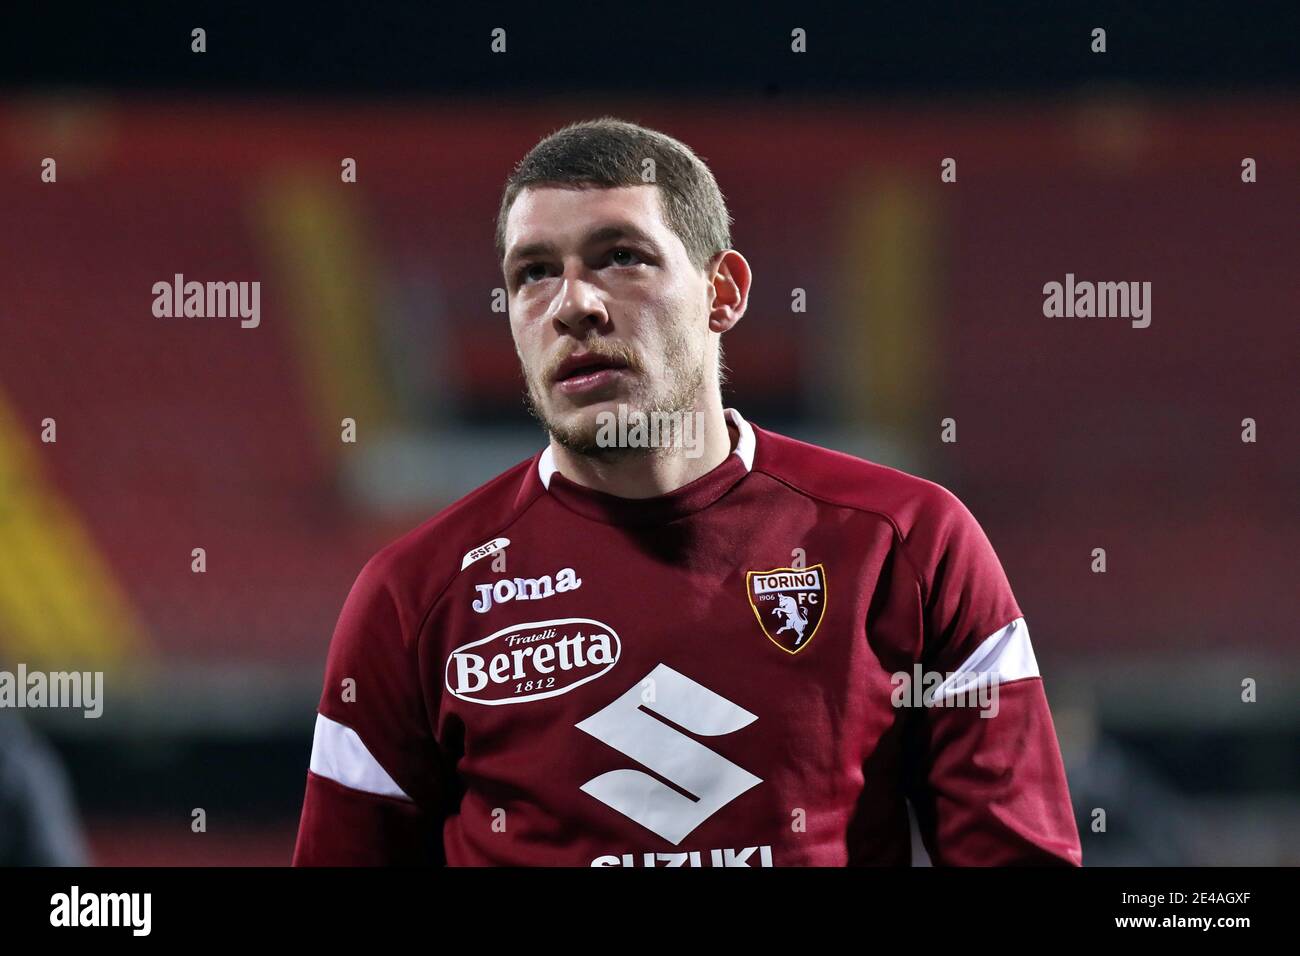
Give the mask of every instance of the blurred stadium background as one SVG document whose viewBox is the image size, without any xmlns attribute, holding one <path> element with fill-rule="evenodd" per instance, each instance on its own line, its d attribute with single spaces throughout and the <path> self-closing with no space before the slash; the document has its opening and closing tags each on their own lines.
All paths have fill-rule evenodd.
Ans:
<svg viewBox="0 0 1300 956">
<path fill-rule="evenodd" d="M 1297 304 L 1300 300 L 1300 107 L 1294 71 L 1271 72 L 1271 22 L 1218 24 L 1233 53 L 1215 60 L 1147 18 L 1110 33 L 1118 53 L 1102 67 L 1086 58 L 1087 17 L 1022 20 L 1015 43 L 969 12 L 937 20 L 895 11 L 880 25 L 889 41 L 850 58 L 836 17 L 808 28 L 842 57 L 789 78 L 751 51 L 785 54 L 789 29 L 738 22 L 718 65 L 651 35 L 644 70 L 632 75 L 608 49 L 549 73 L 561 28 L 518 24 L 510 75 L 495 77 L 482 49 L 492 22 L 457 19 L 431 53 L 410 36 L 425 15 L 409 9 L 401 20 L 336 22 L 326 33 L 349 52 L 339 61 L 307 26 L 261 12 L 253 29 L 215 18 L 206 61 L 188 53 L 190 18 L 155 19 L 106 51 L 74 29 L 18 20 L 0 110 L 0 669 L 105 670 L 105 712 L 0 711 L 10 766 L 39 765 L 51 815 L 65 774 L 89 861 L 104 864 L 286 864 L 292 849 L 327 641 L 352 579 L 373 551 L 544 442 L 527 415 L 506 319 L 489 308 L 499 277 L 491 237 L 501 187 L 512 166 L 546 131 L 607 112 L 661 129 L 691 145 L 713 168 L 735 217 L 734 240 L 756 271 L 750 313 L 727 339 L 728 399 L 756 423 L 923 475 L 955 490 L 987 529 L 1030 622 L 1060 734 L 1088 864 L 1300 864 L 1300 652 L 1297 647 Z M 1065 276 L 1153 283 L 1153 324 L 1042 317 L 1042 285 Z M 262 323 L 153 317 L 151 286 L 179 272 L 191 280 L 260 280 Z M 0 849 L 24 822 L 0 809 Z M 958 159 L 958 184 L 939 183 L 942 158 Z M 58 159 L 58 185 L 39 181 L 42 158 Z M 939 442 L 939 419 L 957 419 L 958 442 Z M 358 420 L 357 444 L 339 442 L 341 418 Z M 1245 156 L 1259 161 L 1259 183 L 1240 182 Z M 1240 703 L 1245 677 L 1259 681 L 1259 703 Z M 1108 573 L 1091 574 L 1092 548 L 1107 549 Z M 358 183 L 340 183 L 342 158 L 357 160 Z M 1258 420 L 1258 444 L 1239 440 L 1244 417 Z M 44 418 L 57 420 L 57 444 L 39 441 Z M 1094 807 L 1107 809 L 1107 833 L 1090 832 Z M 195 547 L 207 549 L 207 573 L 190 572 Z M 807 290 L 808 312 L 790 312 L 794 288 Z M 191 832 L 193 809 L 206 810 L 207 832 Z M 79 856 L 72 833 L 59 858 Z"/>
</svg>

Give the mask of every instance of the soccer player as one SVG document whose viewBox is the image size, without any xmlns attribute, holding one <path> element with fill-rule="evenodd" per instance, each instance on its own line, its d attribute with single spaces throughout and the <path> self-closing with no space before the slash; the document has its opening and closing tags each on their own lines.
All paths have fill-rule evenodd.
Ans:
<svg viewBox="0 0 1300 956">
<path fill-rule="evenodd" d="M 507 181 L 496 228 L 511 327 L 532 411 L 550 436 L 548 445 L 379 552 L 363 569 L 342 611 L 328 656 L 294 861 L 298 865 L 396 864 L 638 866 L 908 865 L 911 855 L 907 801 L 911 801 L 928 854 L 936 865 L 1081 864 L 1081 851 L 1055 733 L 1025 622 L 991 545 L 968 510 L 945 488 L 902 472 L 772 433 L 722 405 L 721 337 L 743 318 L 751 282 L 750 266 L 730 245 L 730 217 L 712 173 L 687 146 L 656 131 L 605 117 L 560 129 L 534 146 Z"/>
</svg>

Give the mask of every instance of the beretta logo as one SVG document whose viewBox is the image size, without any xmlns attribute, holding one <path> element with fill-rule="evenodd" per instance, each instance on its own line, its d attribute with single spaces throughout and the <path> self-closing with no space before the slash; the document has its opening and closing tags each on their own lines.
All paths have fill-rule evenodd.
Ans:
<svg viewBox="0 0 1300 956">
<path fill-rule="evenodd" d="M 448 656 L 445 672 L 445 686 L 450 693 L 462 700 L 494 706 L 558 696 L 605 674 L 618 662 L 622 644 L 614 629 L 596 620 L 581 618 L 566 618 L 513 625 L 456 649 Z"/>
<path fill-rule="evenodd" d="M 809 568 L 779 568 L 768 571 L 747 573 L 747 590 L 750 603 L 765 635 L 779 647 L 792 654 L 804 649 L 814 636 L 823 616 L 827 592 L 824 566 L 819 564 Z"/>
</svg>

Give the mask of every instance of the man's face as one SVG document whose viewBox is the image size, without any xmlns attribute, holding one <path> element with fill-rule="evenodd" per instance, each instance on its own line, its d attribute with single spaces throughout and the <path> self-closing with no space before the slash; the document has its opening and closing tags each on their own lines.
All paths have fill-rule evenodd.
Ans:
<svg viewBox="0 0 1300 956">
<path fill-rule="evenodd" d="M 596 442 L 601 411 L 617 414 L 620 403 L 630 412 L 681 412 L 694 409 L 716 358 L 708 322 L 711 287 L 707 276 L 690 262 L 683 243 L 662 220 L 658 186 L 649 185 L 602 189 L 526 188 L 516 199 L 507 218 L 505 271 L 512 333 L 524 372 L 531 409 L 559 444 L 578 453 L 606 459 L 645 449 L 601 449 Z"/>
</svg>

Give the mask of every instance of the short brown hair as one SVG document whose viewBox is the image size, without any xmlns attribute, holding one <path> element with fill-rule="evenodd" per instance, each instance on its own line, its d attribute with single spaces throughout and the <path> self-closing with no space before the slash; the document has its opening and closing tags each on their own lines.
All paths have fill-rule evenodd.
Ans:
<svg viewBox="0 0 1300 956">
<path fill-rule="evenodd" d="M 689 147 L 668 135 L 609 115 L 597 119 L 577 122 L 555 131 L 536 144 L 514 169 L 506 184 L 496 224 L 495 242 L 499 262 L 504 262 L 506 223 L 510 209 L 522 190 L 531 186 L 570 188 L 613 188 L 648 184 L 643 177 L 644 160 L 652 160 L 664 221 L 681 240 L 692 263 L 702 271 L 714 255 L 731 248 L 730 226 L 732 221 L 723 196 L 710 169 Z"/>
</svg>

